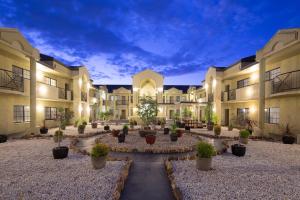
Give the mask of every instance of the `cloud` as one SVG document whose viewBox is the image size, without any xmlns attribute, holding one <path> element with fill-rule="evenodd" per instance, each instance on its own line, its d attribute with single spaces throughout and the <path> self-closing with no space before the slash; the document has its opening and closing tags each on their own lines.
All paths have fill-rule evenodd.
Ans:
<svg viewBox="0 0 300 200">
<path fill-rule="evenodd" d="M 192 0 L 188 1 L 174 0 L 113 1 L 105 0 L 101 1 L 91 0 L 84 1 L 74 0 L 67 1 L 35 0 L 20 1 L 6 0 L 0 0 L 0 25 L 19 28 L 34 45 L 43 53 L 49 54 L 68 64 L 78 65 L 83 64 L 89 67 L 96 82 L 122 82 L 130 80 L 130 76 L 144 69 L 150 68 L 161 73 L 166 77 L 180 77 L 184 78 L 189 74 L 200 73 L 206 70 L 210 65 L 225 66 L 241 58 L 252 54 L 264 44 L 278 28 L 294 26 L 300 23 L 300 19 L 297 8 L 299 3 L 284 3 L 286 10 L 276 11 L 282 6 L 279 1 L 265 2 L 221 0 Z M 281 24 L 275 23 L 274 18 L 279 19 Z M 292 19 L 285 22 L 285 18 Z M 200 80 L 194 80 L 196 84 Z"/>
</svg>

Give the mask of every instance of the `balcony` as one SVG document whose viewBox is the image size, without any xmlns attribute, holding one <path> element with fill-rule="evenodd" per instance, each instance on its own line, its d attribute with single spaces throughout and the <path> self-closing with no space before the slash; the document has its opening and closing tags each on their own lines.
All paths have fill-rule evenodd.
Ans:
<svg viewBox="0 0 300 200">
<path fill-rule="evenodd" d="M 281 74 L 275 77 L 271 82 L 271 94 L 275 94 L 284 92 L 288 92 L 300 89 L 300 70 L 296 70 L 298 71 L 293 71 Z"/>
<path fill-rule="evenodd" d="M 58 98 L 60 99 L 69 100 L 73 100 L 73 95 L 72 91 L 66 90 L 63 88 L 58 88 Z"/>
<path fill-rule="evenodd" d="M 2 69 L 0 69 L 0 88 L 2 89 L 16 91 L 20 92 L 24 92 L 24 78 L 21 76 L 16 74 L 11 71 L 6 70 Z"/>
<path fill-rule="evenodd" d="M 255 84 L 236 89 L 233 89 L 228 91 L 222 92 L 222 97 L 221 97 L 223 102 L 230 101 L 244 101 L 258 99 L 259 97 L 259 86 L 258 84 Z"/>
<path fill-rule="evenodd" d="M 87 102 L 87 93 L 85 92 L 81 92 L 81 101 Z"/>
<path fill-rule="evenodd" d="M 117 100 L 116 103 L 116 105 L 128 105 L 128 101 L 126 100 Z"/>
</svg>

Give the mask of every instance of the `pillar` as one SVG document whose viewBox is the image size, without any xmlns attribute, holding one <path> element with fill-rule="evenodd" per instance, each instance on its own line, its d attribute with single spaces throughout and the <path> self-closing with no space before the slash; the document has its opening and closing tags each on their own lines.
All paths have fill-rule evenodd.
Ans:
<svg viewBox="0 0 300 200">
<path fill-rule="evenodd" d="M 36 63 L 35 58 L 31 57 L 30 58 L 30 121 L 30 133 L 36 133 Z"/>
<path fill-rule="evenodd" d="M 264 131 L 265 111 L 265 58 L 263 58 L 260 60 L 259 69 L 259 127 L 261 130 L 262 135 Z"/>
</svg>

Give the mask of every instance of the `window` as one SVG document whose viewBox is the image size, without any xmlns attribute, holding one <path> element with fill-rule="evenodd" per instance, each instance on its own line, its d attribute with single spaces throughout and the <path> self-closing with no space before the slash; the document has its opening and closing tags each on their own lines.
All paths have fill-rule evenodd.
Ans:
<svg viewBox="0 0 300 200">
<path fill-rule="evenodd" d="M 237 108 L 237 116 L 238 120 L 239 120 L 243 121 L 249 117 L 249 108 Z"/>
<path fill-rule="evenodd" d="M 248 78 L 246 79 L 245 79 L 237 81 L 237 88 L 241 88 L 245 87 L 249 85 L 249 80 L 251 79 Z"/>
<path fill-rule="evenodd" d="M 278 76 L 279 74 L 280 76 L 280 68 L 277 68 L 266 72 L 265 75 L 265 79 L 266 81 L 271 80 Z"/>
<path fill-rule="evenodd" d="M 272 107 L 274 108 L 266 108 L 265 111 L 265 121 L 266 123 L 277 124 L 279 123 L 280 118 L 279 113 L 280 115 L 280 108 Z"/>
<path fill-rule="evenodd" d="M 57 81 L 54 79 L 48 78 L 50 77 L 45 77 L 46 84 L 53 86 L 57 87 L 55 86 L 57 86 Z"/>
<path fill-rule="evenodd" d="M 14 118 L 13 118 L 15 123 L 30 122 L 30 107 L 28 106 L 19 105 L 15 105 L 14 108 Z"/>
<path fill-rule="evenodd" d="M 176 96 L 176 102 L 180 102 L 180 96 Z"/>
<path fill-rule="evenodd" d="M 55 120 L 57 117 L 57 108 L 53 107 L 45 107 L 45 119 L 48 120 Z"/>
<path fill-rule="evenodd" d="M 182 101 L 186 101 L 186 97 L 184 96 L 182 96 Z"/>
</svg>

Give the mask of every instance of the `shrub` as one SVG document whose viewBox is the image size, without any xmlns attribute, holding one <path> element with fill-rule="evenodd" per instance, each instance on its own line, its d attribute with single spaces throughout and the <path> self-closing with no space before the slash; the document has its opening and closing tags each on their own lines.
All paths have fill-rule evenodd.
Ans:
<svg viewBox="0 0 300 200">
<path fill-rule="evenodd" d="M 78 127 L 78 126 L 80 123 L 80 119 L 77 119 L 74 124 L 74 127 Z"/>
<path fill-rule="evenodd" d="M 250 134 L 251 133 L 247 130 L 241 130 L 240 133 L 240 137 L 243 138 L 248 138 Z"/>
<path fill-rule="evenodd" d="M 171 126 L 170 132 L 171 130 L 171 135 L 177 135 L 177 127 L 176 123 L 173 123 Z"/>
<path fill-rule="evenodd" d="M 129 129 L 127 124 L 123 125 L 123 130 L 128 130 Z"/>
<path fill-rule="evenodd" d="M 197 144 L 197 156 L 201 158 L 210 158 L 216 155 L 216 152 L 214 147 L 210 144 L 206 142 L 205 142 L 202 141 Z"/>
<path fill-rule="evenodd" d="M 82 124 L 81 123 L 78 127 L 78 129 L 85 129 L 86 125 Z"/>
<path fill-rule="evenodd" d="M 87 125 L 87 121 L 86 120 L 82 120 L 82 125 L 86 125 L 85 126 Z"/>
<path fill-rule="evenodd" d="M 96 158 L 98 157 L 107 156 L 109 152 L 109 147 L 106 145 L 101 143 L 97 143 L 99 144 L 94 145 L 91 152 L 91 156 Z"/>
<path fill-rule="evenodd" d="M 63 134 L 63 131 L 58 130 L 56 131 L 55 132 L 54 136 L 60 138 L 62 138 Z"/>
<path fill-rule="evenodd" d="M 214 128 L 214 133 L 217 137 L 218 136 L 221 134 L 221 126 L 219 125 L 215 125 Z"/>
</svg>

